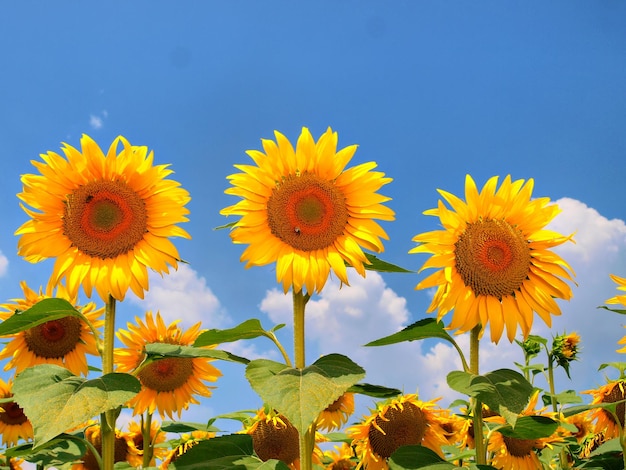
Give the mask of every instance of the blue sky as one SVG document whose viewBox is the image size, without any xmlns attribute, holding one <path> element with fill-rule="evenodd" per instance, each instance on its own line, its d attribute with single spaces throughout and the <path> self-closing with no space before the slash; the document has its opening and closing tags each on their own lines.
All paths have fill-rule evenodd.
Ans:
<svg viewBox="0 0 626 470">
<path fill-rule="evenodd" d="M 267 327 L 290 320 L 290 298 L 278 291 L 273 266 L 246 270 L 238 260 L 243 247 L 233 245 L 226 231 L 212 230 L 226 221 L 218 211 L 237 200 L 224 194 L 234 163 L 248 163 L 246 149 L 260 149 L 260 138 L 272 138 L 275 128 L 294 141 L 304 125 L 317 137 L 329 126 L 339 133 L 339 145 L 360 144 L 352 165 L 373 160 L 394 181 L 383 189 L 396 213 L 396 222 L 383 224 L 390 237 L 383 259 L 417 271 L 426 258 L 408 254 L 415 234 L 436 229 L 436 220 L 421 213 L 437 204 L 437 187 L 461 195 L 467 172 L 481 185 L 492 175 L 535 178 L 534 196 L 548 196 L 563 208 L 552 227 L 567 233 L 577 231 L 576 242 L 559 250 L 578 274 L 573 300 L 561 304 L 563 313 L 550 332 L 537 318 L 533 332 L 547 336 L 565 331 L 578 331 L 582 337 L 582 360 L 572 366 L 572 383 L 562 380 L 561 388 L 590 389 L 605 380 L 596 370 L 600 363 L 625 359 L 614 351 L 625 332 L 622 318 L 595 308 L 617 293 L 608 273 L 626 276 L 626 233 L 623 180 L 626 174 L 626 6 L 625 2 L 527 1 L 456 2 L 434 1 L 412 2 L 339 1 L 121 2 L 17 2 L 5 7 L 0 19 L 2 70 L 0 118 L 0 198 L 3 216 L 0 234 L 0 300 L 21 296 L 19 281 L 26 280 L 34 288 L 47 281 L 53 263 L 30 264 L 17 257 L 15 230 L 27 219 L 14 196 L 21 191 L 20 175 L 35 172 L 29 161 L 49 150 L 59 150 L 62 141 L 78 147 L 81 134 L 88 133 L 105 149 L 118 134 L 154 150 L 156 163 L 171 163 L 177 180 L 192 194 L 190 221 L 184 227 L 194 238 L 175 242 L 189 265 L 163 280 L 155 278 L 145 302 L 130 298 L 118 307 L 119 326 L 150 308 L 188 325 L 201 320 L 205 328 L 226 328 L 255 316 Z M 425 401 L 441 395 L 444 406 L 455 396 L 445 387 L 445 374 L 459 366 L 452 350 L 442 343 L 407 344 L 383 349 L 364 349 L 359 346 L 424 317 L 431 293 L 413 290 L 423 275 L 370 275 L 364 281 L 353 275 L 353 287 L 340 290 L 333 280 L 309 305 L 308 362 L 331 351 L 345 353 L 369 370 L 366 381 L 418 392 Z M 217 414 L 260 406 L 237 364 L 219 364 L 224 373 L 212 398 L 184 415 L 187 420 L 203 421 Z M 513 366 L 522 356 L 504 340 L 497 349 L 484 342 L 482 370 Z M 279 358 L 268 341 L 257 341 L 233 346 L 240 355 Z M 285 328 L 281 337 L 291 351 L 290 330 Z M 366 398 L 358 410 L 372 403 Z"/>
</svg>

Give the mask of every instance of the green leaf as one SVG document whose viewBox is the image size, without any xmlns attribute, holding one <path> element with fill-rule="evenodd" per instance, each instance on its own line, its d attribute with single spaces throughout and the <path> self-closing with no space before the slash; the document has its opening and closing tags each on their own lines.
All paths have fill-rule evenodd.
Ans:
<svg viewBox="0 0 626 470">
<path fill-rule="evenodd" d="M 60 467 L 81 458 L 87 452 L 87 447 L 84 441 L 79 437 L 67 434 L 61 434 L 57 438 L 53 439 L 40 447 L 38 451 L 33 451 L 33 444 L 25 444 L 5 450 L 6 456 L 10 458 L 21 458 L 30 462 L 46 467 Z"/>
<path fill-rule="evenodd" d="M 32 423 L 34 430 L 34 447 L 36 451 L 44 444 L 68 429 L 78 427 L 86 421 L 106 411 L 119 407 L 134 397 L 142 389 L 138 379 L 129 374 L 117 373 L 107 374 L 99 378 L 88 380 L 74 375 L 67 369 L 55 365 L 45 364 L 26 369 L 15 378 L 13 388 L 14 398 Z"/>
<path fill-rule="evenodd" d="M 214 469 L 229 470 L 288 470 L 288 466 L 282 462 L 275 460 L 263 462 L 255 456 L 251 436 L 244 434 L 232 434 L 202 441 L 198 443 L 170 464 L 169 468 L 176 470 Z"/>
<path fill-rule="evenodd" d="M 607 409 L 615 414 L 617 405 L 621 403 L 626 403 L 626 399 L 623 400 L 612 402 L 582 405 L 565 408 L 562 412 L 564 417 L 568 417 L 597 408 Z"/>
<path fill-rule="evenodd" d="M 514 426 L 519 414 L 526 406 L 534 390 L 533 386 L 518 372 L 508 369 L 499 369 L 483 375 L 476 375 L 461 371 L 454 371 L 447 375 L 447 383 L 452 389 L 478 399 L 483 403 L 503 417 L 510 424 Z"/>
<path fill-rule="evenodd" d="M 399 389 L 390 388 L 382 386 L 369 384 L 365 383 L 357 383 L 349 388 L 347 391 L 352 393 L 356 393 L 376 398 L 390 398 L 398 396 L 402 393 Z"/>
<path fill-rule="evenodd" d="M 276 409 L 286 417 L 299 432 L 303 434 L 309 426 L 325 408 L 331 404 L 359 380 L 365 376 L 365 371 L 347 357 L 339 354 L 331 354 L 321 357 L 311 365 L 303 369 L 290 368 L 284 364 L 264 359 L 251 361 L 246 368 L 246 377 L 255 391 L 269 407 Z"/>
<path fill-rule="evenodd" d="M 47 298 L 38 302 L 34 305 L 26 310 L 14 314 L 4 321 L 0 323 L 0 336 L 11 335 L 34 327 L 41 324 L 69 316 L 73 316 L 78 318 L 88 324 L 88 320 L 71 303 L 64 299 L 56 298 Z"/>
<path fill-rule="evenodd" d="M 606 306 L 599 306 L 598 308 L 604 309 L 612 312 L 624 315 L 626 315 L 626 309 L 616 309 L 610 308 Z"/>
<path fill-rule="evenodd" d="M 151 343 L 145 345 L 146 356 L 146 361 L 150 361 L 157 360 L 161 358 L 181 357 L 186 358 L 204 357 L 241 363 L 246 364 L 250 362 L 248 359 L 238 356 L 226 351 L 214 349 L 209 349 L 192 346 L 185 346 L 173 344 L 161 343 Z"/>
<path fill-rule="evenodd" d="M 451 336 L 445 331 L 443 323 L 433 318 L 425 318 L 410 325 L 398 332 L 365 344 L 365 346 L 381 346 L 393 344 L 401 342 L 410 341 L 421 340 L 429 338 L 439 338 L 450 342 L 456 344 Z"/>
<path fill-rule="evenodd" d="M 559 426 L 558 422 L 546 416 L 522 416 L 517 419 L 514 429 L 511 425 L 497 429 L 501 434 L 513 438 L 530 440 L 543 438 L 551 436 L 556 431 Z"/>
<path fill-rule="evenodd" d="M 613 452 L 622 452 L 622 448 L 620 443 L 619 438 L 613 438 L 603 443 L 590 454 L 590 456 L 596 456 L 600 455 L 604 453 Z"/>
<path fill-rule="evenodd" d="M 429 448 L 419 445 L 408 445 L 398 448 L 391 456 L 388 463 L 390 470 L 405 470 L 422 469 L 441 470 L 445 469 L 456 468 L 453 464 L 449 463 L 442 459 L 439 455 Z"/>
<path fill-rule="evenodd" d="M 219 226 L 215 227 L 213 230 L 231 229 L 232 228 L 238 223 L 236 222 L 232 222 Z"/>
<path fill-rule="evenodd" d="M 161 430 L 165 432 L 178 433 L 190 433 L 194 431 L 216 432 L 220 431 L 217 428 L 211 427 L 206 424 L 186 422 L 181 422 L 179 421 L 175 422 L 167 421 L 162 423 Z"/>
<path fill-rule="evenodd" d="M 555 394 L 554 396 L 558 404 L 569 404 L 582 403 L 583 401 L 582 399 L 575 390 L 568 390 Z M 549 393 L 544 393 L 542 396 L 542 400 L 544 405 L 548 406 L 552 403 L 551 399 L 552 395 Z"/>
<path fill-rule="evenodd" d="M 365 255 L 368 260 L 370 264 L 364 264 L 364 269 L 381 272 L 398 273 L 413 273 L 416 271 L 411 271 L 393 264 L 381 260 L 374 255 L 370 253 L 365 253 Z"/>
<path fill-rule="evenodd" d="M 251 339 L 266 335 L 267 333 L 263 328 L 259 320 L 257 319 L 249 319 L 233 328 L 220 330 L 218 329 L 212 329 L 205 331 L 199 335 L 194 344 L 195 347 L 207 346 L 246 339 Z"/>
</svg>

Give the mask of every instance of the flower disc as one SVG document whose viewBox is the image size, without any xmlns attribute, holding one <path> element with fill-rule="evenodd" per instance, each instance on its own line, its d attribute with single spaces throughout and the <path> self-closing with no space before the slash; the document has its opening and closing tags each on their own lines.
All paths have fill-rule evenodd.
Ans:
<svg viewBox="0 0 626 470">
<path fill-rule="evenodd" d="M 192 358 L 164 358 L 156 361 L 142 368 L 137 375 L 143 385 L 157 392 L 171 392 L 184 385 L 193 373 L 193 362 Z"/>
<path fill-rule="evenodd" d="M 505 445 L 510 455 L 514 457 L 525 457 L 531 454 L 536 445 L 536 441 L 527 439 L 520 439 L 506 436 L 502 436 Z"/>
<path fill-rule="evenodd" d="M 369 439 L 371 447 L 374 453 L 385 459 L 389 458 L 399 447 L 406 445 L 420 445 L 426 431 L 427 423 L 421 410 L 416 406 L 411 403 L 405 403 L 402 409 L 394 407 L 390 407 L 384 416 L 376 416 L 375 423 L 369 430 Z"/>
<path fill-rule="evenodd" d="M 271 418 L 261 420 L 257 422 L 255 427 L 250 433 L 252 437 L 254 450 L 258 456 L 263 462 L 272 459 L 280 460 L 289 465 L 299 458 L 299 439 L 298 432 L 294 426 L 283 416 L 278 416 L 276 420 Z"/>
<path fill-rule="evenodd" d="M 22 408 L 14 402 L 4 402 L 0 406 L 4 411 L 0 411 L 0 421 L 6 425 L 13 426 L 22 424 L 28 421 L 28 419 L 24 413 Z"/>
<path fill-rule="evenodd" d="M 460 235 L 455 247 L 456 268 L 464 282 L 477 295 L 493 296 L 499 299 L 508 295 L 514 295 L 528 276 L 531 259 L 529 246 L 522 233 L 503 220 L 488 220 L 468 224 L 464 232 Z"/>
<path fill-rule="evenodd" d="M 345 196 L 330 182 L 323 180 L 316 175 L 307 173 L 299 176 L 291 175 L 281 182 L 272 192 L 267 204 L 268 222 L 271 233 L 295 249 L 303 251 L 312 251 L 329 247 L 345 230 L 349 215 L 345 202 Z"/>
<path fill-rule="evenodd" d="M 63 223 L 64 232 L 75 247 L 80 251 L 90 256 L 105 259 L 113 259 L 132 250 L 142 239 L 147 230 L 147 216 L 145 203 L 142 198 L 122 181 L 94 181 L 79 187 L 72 193 L 67 196 L 67 201 Z"/>
<path fill-rule="evenodd" d="M 81 320 L 76 317 L 68 316 L 63 318 L 46 322 L 24 331 L 24 339 L 30 351 L 36 355 L 45 358 L 60 358 L 65 356 L 70 352 L 74 350 L 81 340 L 82 326 Z"/>
</svg>

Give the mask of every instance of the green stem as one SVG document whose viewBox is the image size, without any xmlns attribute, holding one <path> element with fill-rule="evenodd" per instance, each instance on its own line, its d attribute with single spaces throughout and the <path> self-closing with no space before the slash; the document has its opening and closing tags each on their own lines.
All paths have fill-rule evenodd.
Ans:
<svg viewBox="0 0 626 470">
<path fill-rule="evenodd" d="M 116 300 L 110 295 L 106 304 L 105 313 L 104 338 L 104 344 L 102 360 L 103 375 L 113 373 L 114 363 L 115 314 L 116 310 Z M 102 456 L 102 470 L 112 470 L 114 466 L 115 438 L 115 423 L 117 415 L 117 410 L 109 410 L 101 415 Z"/>
<path fill-rule="evenodd" d="M 294 329 L 294 349 L 295 367 L 301 369 L 305 369 L 305 306 L 311 296 L 308 294 L 303 294 L 302 291 L 297 292 L 293 291 Z M 312 453 L 313 449 L 311 436 L 314 435 L 314 429 L 311 425 L 305 433 L 299 433 L 300 470 L 312 470 Z"/>
<path fill-rule="evenodd" d="M 293 367 L 292 366 L 291 360 L 287 352 L 279 341 L 275 334 L 272 332 L 265 332 L 265 336 L 267 336 L 277 347 L 282 355 L 286 365 L 289 367 Z"/>
<path fill-rule="evenodd" d="M 556 415 L 558 412 L 558 407 L 557 400 L 555 394 L 554 369 L 553 361 L 553 357 L 548 351 L 548 382 L 551 401 L 553 411 Z M 568 460 L 564 447 L 559 454 L 560 467 L 564 470 L 569 468 Z"/>
<path fill-rule="evenodd" d="M 483 430 L 482 403 L 479 399 L 473 399 L 473 422 L 474 436 L 476 455 L 476 463 L 484 465 L 486 464 L 486 454 Z M 470 372 L 475 375 L 479 375 L 479 338 L 482 327 L 481 325 L 477 325 L 470 331 Z"/>
<path fill-rule="evenodd" d="M 151 437 L 151 432 L 152 414 L 147 411 L 146 410 L 145 421 L 142 416 L 142 426 L 143 450 L 143 468 L 149 468 L 151 462 L 153 454 L 153 443 Z"/>
</svg>

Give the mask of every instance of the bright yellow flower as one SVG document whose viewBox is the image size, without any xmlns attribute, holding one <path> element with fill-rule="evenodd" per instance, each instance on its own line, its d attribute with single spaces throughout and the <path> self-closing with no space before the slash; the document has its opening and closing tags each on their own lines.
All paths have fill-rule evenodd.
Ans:
<svg viewBox="0 0 626 470">
<path fill-rule="evenodd" d="M 191 434 L 182 434 L 179 444 L 175 447 L 166 453 L 165 457 L 159 468 L 162 470 L 167 470 L 170 464 L 175 461 L 192 447 L 199 442 L 205 440 L 215 437 L 215 432 L 209 432 L 201 431 L 192 431 Z"/>
<path fill-rule="evenodd" d="M 106 155 L 90 137 L 84 135 L 81 139 L 81 151 L 65 143 L 62 149 L 66 158 L 52 151 L 41 155 L 43 162 L 31 161 L 41 174 L 29 174 L 22 176 L 23 190 L 18 196 L 24 203 L 22 207 L 31 218 L 15 232 L 20 236 L 17 253 L 33 264 L 48 258 L 56 258 L 50 282 L 54 285 L 65 279 L 70 295 L 75 296 L 81 284 L 89 298 L 94 287 L 103 300 L 107 301 L 110 295 L 119 300 L 123 300 L 129 288 L 141 299 L 148 288 L 148 268 L 161 273 L 168 273 L 170 266 L 176 268 L 179 260 L 178 251 L 168 238 L 176 236 L 190 238 L 188 234 L 175 224 L 187 221 L 188 210 L 184 206 L 190 199 L 188 192 L 180 187 L 179 183 L 165 178 L 173 172 L 165 165 L 153 165 L 153 153 L 143 146 L 133 146 L 121 136 L 115 139 Z M 124 147 L 118 154 L 119 143 Z"/>
<path fill-rule="evenodd" d="M 346 392 L 325 409 L 321 413 L 317 421 L 317 429 L 321 431 L 327 431 L 338 430 L 345 424 L 352 413 L 354 413 L 354 393 Z"/>
<path fill-rule="evenodd" d="M 614 305 L 618 304 L 626 308 L 626 294 L 622 295 L 617 295 L 605 301 L 605 303 L 610 305 Z M 617 289 L 621 291 L 626 291 L 626 278 L 621 277 L 611 274 L 610 276 L 617 285 Z M 625 346 L 617 350 L 617 352 L 622 353 L 626 353 L 626 335 L 617 343 Z"/>
<path fill-rule="evenodd" d="M 423 402 L 419 400 L 415 394 L 409 394 L 377 404 L 376 408 L 364 422 L 348 428 L 347 433 L 356 449 L 356 454 L 360 461 L 357 470 L 363 468 L 369 470 L 388 470 L 387 459 L 400 447 L 406 445 L 422 445 L 434 451 L 443 457 L 442 446 L 448 445 L 447 432 L 443 427 L 446 422 L 447 410 L 436 408 L 435 401 Z"/>
<path fill-rule="evenodd" d="M 364 264 L 369 264 L 362 248 L 380 253 L 384 249 L 380 238 L 387 239 L 387 234 L 374 219 L 393 221 L 395 212 L 381 204 L 391 199 L 375 192 L 392 180 L 380 172 L 371 172 L 377 165 L 373 161 L 343 170 L 356 151 L 356 144 L 337 151 L 338 136 L 330 128 L 315 142 L 307 128 L 303 128 L 295 149 L 283 134 L 275 132 L 276 141 L 262 139 L 262 143 L 265 153 L 253 150 L 247 152 L 256 165 L 234 165 L 243 172 L 228 176 L 232 186 L 224 192 L 243 198 L 238 203 L 222 210 L 220 214 L 241 216 L 230 233 L 234 243 L 248 245 L 241 257 L 247 267 L 265 265 L 276 262 L 276 277 L 286 292 L 292 287 L 295 293 L 305 288 L 308 293 L 320 292 L 328 278 L 331 269 L 342 283 L 348 284 L 346 263 L 354 268 L 361 276 L 365 276 Z"/>
<path fill-rule="evenodd" d="M 550 447 L 554 443 L 561 441 L 562 439 L 558 432 L 549 437 L 534 439 L 523 439 L 507 436 L 502 434 L 495 429 L 490 435 L 488 447 L 488 451 L 491 457 L 489 464 L 501 470 L 535 470 L 543 468 L 538 456 L 537 452 L 545 447 Z M 523 416 L 543 416 L 554 418 L 556 413 L 546 413 L 544 408 L 535 411 L 540 391 L 536 391 L 531 398 L 526 408 L 521 414 Z M 485 421 L 502 425 L 506 424 L 505 419 L 498 415 L 493 415 L 485 419 Z"/>
<path fill-rule="evenodd" d="M 354 452 L 351 446 L 344 442 L 339 446 L 335 445 L 333 450 L 324 451 L 323 456 L 325 461 L 330 460 L 330 462 L 325 466 L 326 470 L 350 470 L 358 465 L 354 457 Z"/>
<path fill-rule="evenodd" d="M 179 417 L 183 409 L 188 409 L 189 404 L 200 404 L 194 395 L 211 396 L 211 388 L 203 382 L 214 382 L 223 374 L 210 363 L 214 359 L 199 357 L 170 357 L 155 361 L 141 368 L 137 375 L 142 385 L 141 391 L 128 403 L 134 414 L 141 414 L 145 411 L 152 413 L 157 409 L 162 418 L 166 415 L 171 418 L 175 411 Z M 145 345 L 150 344 L 161 343 L 191 346 L 200 334 L 200 322 L 186 331 L 177 326 L 178 321 L 166 326 L 158 311 L 155 321 L 151 312 L 146 312 L 145 324 L 140 318 L 135 317 L 137 325 L 127 324 L 128 331 L 121 329 L 116 333 L 117 337 L 127 347 L 115 349 L 115 361 L 118 372 L 134 372 L 145 360 Z"/>
<path fill-rule="evenodd" d="M 0 433 L 2 436 L 2 444 L 8 446 L 13 446 L 17 444 L 20 439 L 26 440 L 30 440 L 34 437 L 32 425 L 22 410 L 15 402 L 7 402 L 5 403 L 0 403 Z M 0 378 L 0 398 L 9 398 L 13 396 L 11 391 L 12 385 L 11 381 L 8 383 Z"/>
<path fill-rule="evenodd" d="M 595 421 L 594 430 L 596 434 L 602 433 L 607 440 L 620 436 L 620 428 L 623 429 L 626 422 L 626 407 L 624 403 L 617 403 L 615 411 L 616 418 L 609 409 L 595 408 L 590 411 L 590 419 Z M 598 389 L 588 390 L 580 393 L 590 394 L 593 398 L 591 404 L 608 403 L 614 403 L 626 399 L 626 381 L 622 380 L 618 380 L 599 387 Z"/>
<path fill-rule="evenodd" d="M 412 239 L 419 244 L 409 252 L 433 254 L 420 269 L 434 268 L 438 269 L 417 285 L 416 289 L 437 288 L 428 312 L 437 310 L 438 320 L 454 309 L 449 328 L 465 332 L 480 324 L 484 329 L 489 323 L 491 330 L 491 341 L 498 342 L 506 325 L 508 340 L 513 342 L 518 324 L 525 339 L 531 331 L 534 311 L 550 326 L 552 315 L 560 315 L 561 311 L 554 298 L 570 299 L 572 295 L 571 287 L 562 279 L 572 280 L 573 273 L 570 266 L 550 249 L 572 239 L 544 228 L 560 211 L 557 205 L 551 204 L 548 198 L 531 199 L 533 179 L 512 181 L 508 175 L 497 189 L 498 177 L 490 178 L 479 193 L 472 178 L 467 174 L 465 188 L 465 201 L 446 191 L 438 190 L 443 199 L 451 206 L 452 211 L 440 200 L 436 209 L 426 210 L 424 214 L 439 217 L 444 229 L 420 234 Z"/>
<path fill-rule="evenodd" d="M 76 375 L 87 375 L 89 370 L 86 354 L 98 356 L 97 341 L 88 325 L 77 317 L 69 316 L 63 318 L 52 320 L 20 332 L 4 337 L 10 340 L 0 352 L 0 360 L 10 359 L 5 366 L 5 371 L 14 368 L 16 374 L 29 367 L 39 364 L 54 364 L 66 368 Z M 29 288 L 25 281 L 21 285 L 25 298 L 12 299 L 12 302 L 0 305 L 0 320 L 4 321 L 18 311 L 26 310 L 45 298 L 53 297 L 50 285 L 45 295 L 40 288 L 39 294 Z M 105 322 L 99 318 L 103 315 L 104 308 L 96 309 L 95 303 L 89 303 L 82 307 L 76 305 L 77 301 L 75 297 L 71 297 L 63 285 L 58 285 L 54 297 L 65 299 L 73 305 L 89 320 L 93 327 L 97 329 L 102 327 Z"/>
<path fill-rule="evenodd" d="M 119 429 L 115 429 L 114 459 L 114 463 L 127 461 L 130 456 L 130 438 L 128 434 L 120 431 Z M 102 453 L 102 438 L 100 425 L 93 420 L 89 420 L 84 432 L 85 438 L 94 446 L 98 453 Z M 81 460 L 71 465 L 71 470 L 101 470 L 93 453 L 88 449 L 81 459 Z"/>
<path fill-rule="evenodd" d="M 143 465 L 144 448 L 145 448 L 141 424 L 135 421 L 130 421 L 127 434 L 129 449 L 127 457 L 127 461 L 134 467 L 139 467 Z M 168 456 L 168 450 L 164 447 L 154 446 L 163 443 L 167 440 L 167 436 L 165 432 L 161 431 L 160 423 L 152 420 L 150 428 L 150 441 L 153 445 L 153 453 L 150 465 L 155 467 L 156 459 L 162 460 Z"/>
</svg>

